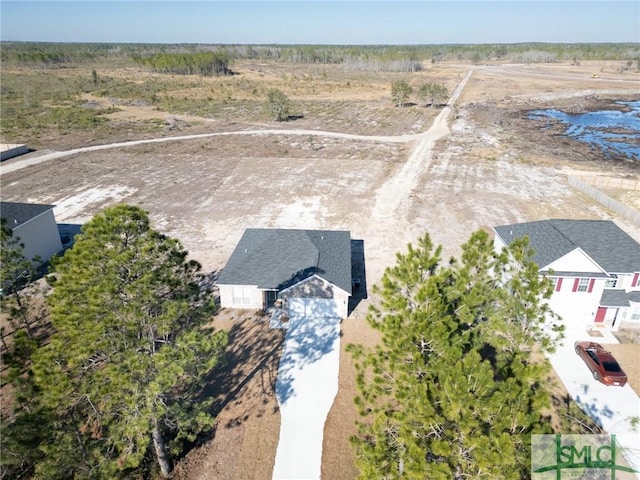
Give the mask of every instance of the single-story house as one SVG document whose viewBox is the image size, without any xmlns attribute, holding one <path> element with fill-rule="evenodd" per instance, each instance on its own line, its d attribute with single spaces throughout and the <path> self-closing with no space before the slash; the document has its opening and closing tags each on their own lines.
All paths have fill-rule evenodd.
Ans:
<svg viewBox="0 0 640 480">
<path fill-rule="evenodd" d="M 540 274 L 553 279 L 554 291 L 549 303 L 553 310 L 573 325 L 605 326 L 617 331 L 620 326 L 640 328 L 640 244 L 612 221 L 592 220 L 550 219 L 495 227 L 495 248 L 500 249 L 509 244 L 516 238 L 527 237 L 534 252 L 533 259 L 540 268 Z"/>
<path fill-rule="evenodd" d="M 19 238 L 24 247 L 23 254 L 25 258 L 30 259 L 39 256 L 43 264 L 63 249 L 62 243 L 53 211 L 54 205 L 12 202 L 1 201 L 0 206 L 0 217 L 5 220 L 8 228 L 12 231 L 12 235 Z"/>
<path fill-rule="evenodd" d="M 307 315 L 316 314 L 346 318 L 348 314 L 348 303 L 352 292 L 351 237 L 348 231 L 249 228 L 245 231 L 217 281 L 222 307 L 266 310 L 275 304 L 284 305 L 288 312 Z"/>
</svg>

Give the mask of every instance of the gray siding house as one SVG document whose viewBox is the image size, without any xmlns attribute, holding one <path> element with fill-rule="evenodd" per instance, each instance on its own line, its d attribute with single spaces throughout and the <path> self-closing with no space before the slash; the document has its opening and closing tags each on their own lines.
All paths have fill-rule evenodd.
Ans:
<svg viewBox="0 0 640 480">
<path fill-rule="evenodd" d="M 351 239 L 349 231 L 341 231 L 251 228 L 246 230 L 221 273 L 216 283 L 219 289 L 221 306 L 226 308 L 267 309 L 276 303 L 283 304 L 290 314 L 338 316 L 345 319 L 348 315 L 348 302 L 352 292 L 351 261 Z"/>
</svg>

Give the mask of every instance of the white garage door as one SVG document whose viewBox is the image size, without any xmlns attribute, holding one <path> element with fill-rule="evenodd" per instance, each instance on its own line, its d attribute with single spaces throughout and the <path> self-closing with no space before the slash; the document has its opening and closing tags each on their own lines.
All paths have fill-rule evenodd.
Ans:
<svg viewBox="0 0 640 480">
<path fill-rule="evenodd" d="M 289 313 L 291 317 L 340 317 L 340 311 L 335 300 L 331 299 L 315 298 L 291 298 L 289 301 Z"/>
</svg>

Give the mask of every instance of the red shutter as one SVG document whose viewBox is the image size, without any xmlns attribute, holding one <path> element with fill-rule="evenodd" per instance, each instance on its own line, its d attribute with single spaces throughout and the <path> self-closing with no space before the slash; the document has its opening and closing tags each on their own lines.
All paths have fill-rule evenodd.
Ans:
<svg viewBox="0 0 640 480">
<path fill-rule="evenodd" d="M 588 288 L 588 293 L 590 293 L 592 292 L 595 281 L 595 279 L 591 279 Z"/>
<path fill-rule="evenodd" d="M 632 287 L 633 287 L 637 286 L 638 280 L 640 273 L 635 272 L 632 283 Z"/>
<path fill-rule="evenodd" d="M 557 279 L 555 291 L 558 292 L 561 290 L 562 282 L 563 279 L 561 277 Z"/>
<path fill-rule="evenodd" d="M 578 288 L 579 282 L 579 278 L 575 278 L 572 290 L 572 292 L 576 292 Z"/>
</svg>

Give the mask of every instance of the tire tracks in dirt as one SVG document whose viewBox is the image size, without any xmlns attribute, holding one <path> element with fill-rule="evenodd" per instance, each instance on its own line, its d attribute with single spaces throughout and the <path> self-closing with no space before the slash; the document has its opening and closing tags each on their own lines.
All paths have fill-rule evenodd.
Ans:
<svg viewBox="0 0 640 480">
<path fill-rule="evenodd" d="M 414 150 L 399 172 L 380 187 L 376 195 L 375 205 L 373 213 L 373 218 L 378 221 L 387 221 L 392 218 L 405 217 L 399 214 L 398 209 L 404 206 L 421 175 L 428 167 L 431 160 L 433 147 L 436 141 L 448 135 L 449 131 L 448 122 L 454 105 L 472 74 L 474 70 L 470 70 L 465 76 L 457 87 L 447 104 L 436 118 L 430 128 L 425 133 L 421 134 L 419 142 Z"/>
</svg>

